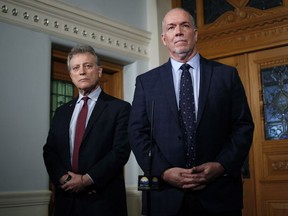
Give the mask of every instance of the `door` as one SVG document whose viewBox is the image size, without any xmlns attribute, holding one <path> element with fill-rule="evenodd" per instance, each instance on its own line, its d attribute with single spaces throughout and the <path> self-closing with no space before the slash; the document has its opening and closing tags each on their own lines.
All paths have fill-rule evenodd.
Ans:
<svg viewBox="0 0 288 216">
<path fill-rule="evenodd" d="M 233 66 L 237 68 L 245 89 L 255 125 L 254 138 L 252 146 L 249 155 L 249 159 L 243 168 L 244 207 L 243 212 L 243 216 L 284 216 L 288 215 L 288 121 L 288 47 L 277 48 L 249 53 L 218 59 L 216 60 L 225 64 Z"/>
<path fill-rule="evenodd" d="M 255 181 L 257 212 L 257 216 L 284 216 L 288 215 L 288 138 L 287 134 L 288 126 L 288 46 L 263 51 L 255 52 L 248 55 L 251 103 L 252 114 L 254 119 L 255 124 L 254 143 L 253 141 L 254 153 Z"/>
</svg>

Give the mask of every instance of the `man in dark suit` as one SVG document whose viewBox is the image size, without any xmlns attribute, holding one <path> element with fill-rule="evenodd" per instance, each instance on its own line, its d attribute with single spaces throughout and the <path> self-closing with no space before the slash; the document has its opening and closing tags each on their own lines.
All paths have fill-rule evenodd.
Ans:
<svg viewBox="0 0 288 216">
<path fill-rule="evenodd" d="M 129 140 L 137 161 L 144 172 L 150 171 L 152 176 L 157 176 L 163 180 L 160 190 L 143 191 L 143 215 L 151 211 L 151 215 L 156 216 L 213 216 L 240 216 L 243 205 L 242 190 L 241 167 L 247 156 L 252 142 L 254 126 L 244 90 L 236 69 L 204 58 L 197 53 L 196 45 L 198 34 L 193 17 L 186 11 L 178 7 L 168 12 L 165 16 L 162 23 L 163 30 L 162 41 L 168 50 L 170 57 L 168 62 L 137 77 L 135 91 L 128 128 Z M 185 73 L 190 75 L 185 80 L 192 80 L 185 90 L 181 75 Z M 149 155 L 151 130 L 153 133 L 151 157 Z M 184 91 L 192 88 L 191 94 Z M 145 195 L 150 195 L 151 202 L 147 199 Z M 189 118 L 185 117 L 187 112 L 191 113 Z M 180 67 L 184 64 L 188 64 L 187 68 Z M 183 111 L 189 103 L 188 110 Z M 154 123 L 152 131 L 151 124 L 152 120 Z"/>
<path fill-rule="evenodd" d="M 123 168 L 129 157 L 131 150 L 128 141 L 127 128 L 130 109 L 130 104 L 108 95 L 101 90 L 99 83 L 99 79 L 102 73 L 102 69 L 99 65 L 98 58 L 93 48 L 89 46 L 80 45 L 73 48 L 69 54 L 67 62 L 69 74 L 73 82 L 79 91 L 79 97 L 65 104 L 57 109 L 53 118 L 46 143 L 43 148 L 43 154 L 46 167 L 49 175 L 56 189 L 55 194 L 55 216 L 113 216 L 117 215 L 122 216 L 127 216 L 126 196 L 123 172 Z M 81 124 L 79 119 L 83 119 L 83 110 L 87 110 L 82 124 L 82 136 L 78 127 Z"/>
</svg>

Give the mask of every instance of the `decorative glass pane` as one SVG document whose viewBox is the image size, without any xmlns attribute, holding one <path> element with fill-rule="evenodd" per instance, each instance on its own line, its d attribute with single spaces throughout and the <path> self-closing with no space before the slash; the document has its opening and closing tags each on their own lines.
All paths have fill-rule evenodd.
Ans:
<svg viewBox="0 0 288 216">
<path fill-rule="evenodd" d="M 250 0 L 247 6 L 252 7 L 259 9 L 264 10 L 280 6 L 284 5 L 283 4 L 283 0 Z"/>
<path fill-rule="evenodd" d="M 61 81 L 57 80 L 52 80 L 52 82 L 51 87 L 52 85 L 51 92 L 51 117 L 53 116 L 57 108 L 65 103 L 66 103 L 73 99 L 73 84 L 70 82 Z"/>
<path fill-rule="evenodd" d="M 205 24 L 209 24 L 213 22 L 223 14 L 228 11 L 233 11 L 234 9 L 235 8 L 231 5 L 225 0 L 216 0 L 218 1 L 212 0 L 204 0 L 204 22 Z"/>
<path fill-rule="evenodd" d="M 263 91 L 264 115 L 265 125 L 265 137 L 267 140 L 276 139 L 288 139 L 288 127 L 287 129 L 288 123 L 288 65 L 281 65 L 283 66 L 278 66 L 261 70 L 261 74 Z"/>
<path fill-rule="evenodd" d="M 183 8 L 188 11 L 189 11 L 192 16 L 194 17 L 195 21 L 195 23 L 197 23 L 197 19 L 196 6 L 196 1 L 194 0 L 182 0 L 182 8 Z M 196 25 L 197 27 L 197 24 Z"/>
</svg>

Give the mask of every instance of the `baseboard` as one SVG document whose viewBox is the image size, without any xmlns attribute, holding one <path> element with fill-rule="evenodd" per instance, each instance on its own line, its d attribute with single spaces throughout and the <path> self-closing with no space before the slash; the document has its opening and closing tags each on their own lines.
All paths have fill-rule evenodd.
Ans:
<svg viewBox="0 0 288 216">
<path fill-rule="evenodd" d="M 29 216 L 33 215 L 42 216 L 47 216 L 48 214 L 48 209 L 50 198 L 51 192 L 48 190 L 44 190 L 42 191 L 34 191 L 4 192 L 0 192 L 0 215 L 11 216 Z"/>
<path fill-rule="evenodd" d="M 49 191 L 22 191 L 20 192 L 0 192 L 0 215 L 7 216 L 29 216 L 33 215 L 42 216 L 48 216 L 48 210 L 51 192 Z M 130 216 L 141 216 L 141 192 L 137 190 L 137 187 L 126 187 L 127 198 L 128 214 Z"/>
</svg>

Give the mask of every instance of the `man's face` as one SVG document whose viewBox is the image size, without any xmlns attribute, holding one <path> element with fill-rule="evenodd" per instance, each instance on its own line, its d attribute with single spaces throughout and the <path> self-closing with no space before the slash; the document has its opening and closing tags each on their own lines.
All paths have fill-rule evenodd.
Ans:
<svg viewBox="0 0 288 216">
<path fill-rule="evenodd" d="M 169 53 L 172 58 L 177 59 L 182 56 L 186 57 L 187 56 L 192 56 L 196 51 L 195 45 L 197 41 L 198 32 L 193 25 L 192 21 L 189 15 L 184 11 L 179 9 L 175 9 L 167 13 L 163 21 L 163 26 L 162 41 L 164 45 L 168 48 Z"/>
<path fill-rule="evenodd" d="M 73 83 L 77 87 L 81 94 L 85 95 L 89 94 L 92 90 L 96 89 L 99 85 L 99 78 L 101 77 L 102 73 L 102 68 L 96 65 L 96 57 L 89 53 L 80 53 L 75 55 L 74 55 L 70 61 L 70 64 L 71 68 L 69 72 Z"/>
</svg>

